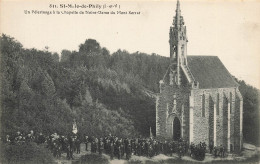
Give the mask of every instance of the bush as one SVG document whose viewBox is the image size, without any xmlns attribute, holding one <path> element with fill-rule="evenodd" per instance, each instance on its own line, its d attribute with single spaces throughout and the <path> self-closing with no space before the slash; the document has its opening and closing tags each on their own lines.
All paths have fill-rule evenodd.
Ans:
<svg viewBox="0 0 260 164">
<path fill-rule="evenodd" d="M 17 163 L 22 164 L 50 164 L 54 163 L 54 159 L 50 151 L 42 145 L 38 145 L 35 143 L 34 143 L 28 142 L 30 143 L 16 144 L 6 144 L 2 143 L 1 146 L 0 154 L 1 156 L 1 160 L 0 162 L 4 164 L 7 163 L 13 164 Z"/>
<path fill-rule="evenodd" d="M 78 162 L 76 163 L 79 164 L 107 164 L 109 163 L 108 159 L 103 156 L 102 156 L 98 154 L 88 154 L 83 156 L 82 156 Z"/>
</svg>

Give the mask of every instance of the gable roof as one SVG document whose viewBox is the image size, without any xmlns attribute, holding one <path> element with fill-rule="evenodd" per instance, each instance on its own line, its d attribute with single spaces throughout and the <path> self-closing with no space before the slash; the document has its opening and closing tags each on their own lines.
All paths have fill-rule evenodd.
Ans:
<svg viewBox="0 0 260 164">
<path fill-rule="evenodd" d="M 238 83 L 234 80 L 232 76 L 228 71 L 220 60 L 217 56 L 187 56 L 188 63 L 188 67 L 189 67 L 191 72 L 194 77 L 195 81 L 199 81 L 199 88 L 222 88 L 237 87 Z"/>
</svg>

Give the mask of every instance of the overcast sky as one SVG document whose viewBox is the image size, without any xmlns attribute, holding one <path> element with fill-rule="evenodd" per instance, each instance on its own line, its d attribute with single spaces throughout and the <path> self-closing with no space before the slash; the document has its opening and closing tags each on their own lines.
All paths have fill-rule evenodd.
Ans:
<svg viewBox="0 0 260 164">
<path fill-rule="evenodd" d="M 108 48 L 111 53 L 119 49 L 124 49 L 130 52 L 134 52 L 138 51 L 148 53 L 155 53 L 164 56 L 169 56 L 169 28 L 172 23 L 173 16 L 175 15 L 176 1 L 146 2 L 108 2 L 72 1 L 8 1 L 5 0 L 1 2 L 1 32 L 13 37 L 23 44 L 25 48 L 36 48 L 42 50 L 48 45 L 50 51 L 60 53 L 62 49 L 77 50 L 79 45 L 89 38 L 95 39 L 104 47 Z M 181 0 L 181 13 L 187 26 L 188 44 L 188 55 L 205 55 L 218 56 L 232 75 L 237 77 L 258 88 L 260 88 L 260 8 L 260 1 L 248 0 L 241 1 L 235 0 L 231 1 L 211 1 L 205 0 L 193 1 Z M 62 14 L 58 15 L 36 14 L 24 14 L 24 10 L 51 11 L 85 11 L 120 11 L 124 12 L 133 11 L 140 12 L 140 15 L 100 14 L 81 14 L 74 15 Z M 119 5 L 111 9 L 88 9 L 73 9 L 49 8 L 50 3 L 58 6 L 61 4 L 80 4 Z"/>
</svg>

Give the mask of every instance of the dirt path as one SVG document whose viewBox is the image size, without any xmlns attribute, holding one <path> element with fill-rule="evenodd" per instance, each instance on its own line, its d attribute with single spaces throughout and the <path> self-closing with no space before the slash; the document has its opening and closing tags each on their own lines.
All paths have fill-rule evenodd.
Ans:
<svg viewBox="0 0 260 164">
<path fill-rule="evenodd" d="M 252 148 L 247 145 L 249 148 L 245 148 L 245 150 L 241 153 L 244 155 L 240 156 L 232 155 L 233 154 L 227 155 L 229 156 L 225 158 L 221 158 L 219 157 L 215 158 L 210 154 L 207 153 L 205 159 L 200 163 L 208 163 L 213 161 L 232 160 L 236 159 L 237 160 L 243 160 L 247 158 L 251 157 L 257 153 L 259 153 L 260 148 Z M 141 156 L 136 156 L 134 154 L 131 158 L 131 161 L 138 161 L 142 163 L 145 163 L 145 161 L 151 161 L 160 163 L 165 160 L 172 159 L 176 159 L 177 161 L 178 157 L 177 154 L 173 154 L 173 156 L 168 156 L 161 154 L 150 158 L 149 158 Z M 79 154 L 73 154 L 74 158 L 73 160 L 67 160 L 66 157 L 66 153 L 63 153 L 60 159 L 56 159 L 55 162 L 58 164 L 71 164 L 75 162 L 75 163 L 79 160 L 81 156 L 88 154 L 92 154 L 91 153 L 90 151 L 85 151 L 85 144 L 81 144 L 81 153 Z M 114 164 L 127 164 L 128 162 L 125 158 L 125 156 L 123 159 L 119 160 L 116 158 L 115 158 L 112 160 L 110 160 L 110 156 L 105 154 L 102 155 L 109 160 L 109 163 Z M 185 156 L 181 159 L 185 161 L 197 162 L 199 161 L 195 160 L 188 156 Z M 90 145 L 88 145 L 88 150 L 90 150 Z"/>
</svg>

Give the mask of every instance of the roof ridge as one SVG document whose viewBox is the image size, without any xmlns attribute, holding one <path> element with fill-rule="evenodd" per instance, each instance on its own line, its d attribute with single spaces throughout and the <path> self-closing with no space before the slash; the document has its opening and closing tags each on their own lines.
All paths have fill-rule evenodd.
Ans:
<svg viewBox="0 0 260 164">
<path fill-rule="evenodd" d="M 218 56 L 204 55 L 187 55 L 187 57 L 218 57 Z"/>
</svg>

